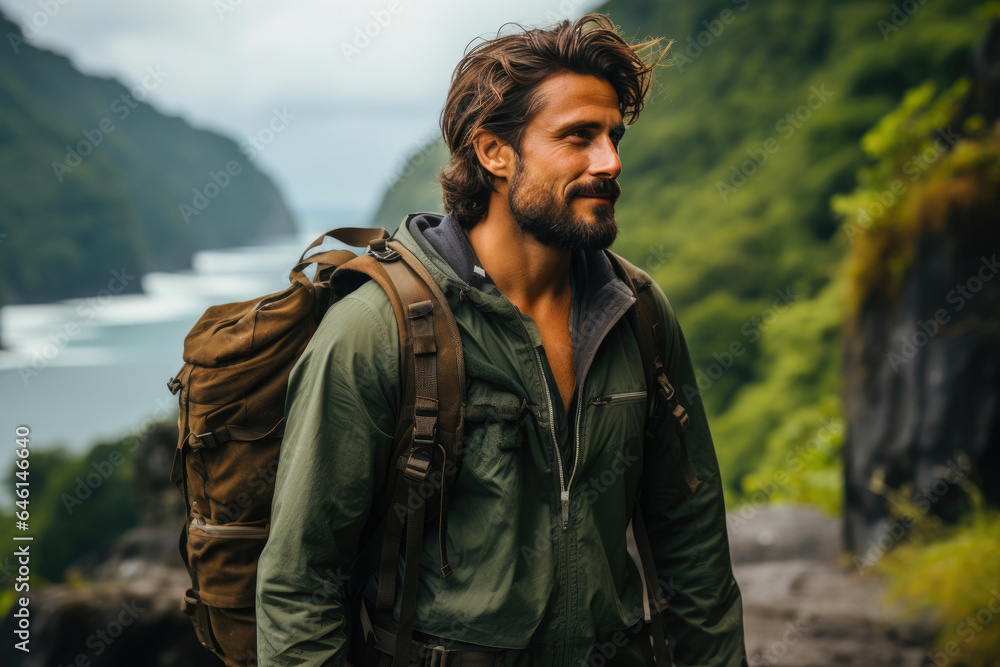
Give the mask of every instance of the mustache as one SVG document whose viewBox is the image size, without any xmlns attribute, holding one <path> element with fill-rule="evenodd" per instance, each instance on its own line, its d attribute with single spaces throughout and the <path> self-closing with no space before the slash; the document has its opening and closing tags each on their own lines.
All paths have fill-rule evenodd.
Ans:
<svg viewBox="0 0 1000 667">
<path fill-rule="evenodd" d="M 584 185 L 577 186 L 571 189 L 569 193 L 570 197 L 589 196 L 608 197 L 613 204 L 621 196 L 621 188 L 617 181 L 612 179 L 601 179 L 592 183 Z"/>
</svg>

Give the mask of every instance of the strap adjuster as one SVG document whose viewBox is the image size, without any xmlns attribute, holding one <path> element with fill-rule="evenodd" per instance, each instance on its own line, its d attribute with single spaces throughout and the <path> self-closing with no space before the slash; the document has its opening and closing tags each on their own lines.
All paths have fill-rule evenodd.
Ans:
<svg viewBox="0 0 1000 667">
<path fill-rule="evenodd" d="M 403 470 L 403 474 L 406 479 L 412 483 L 421 484 L 425 481 L 431 468 L 432 458 L 432 449 L 429 447 L 418 445 L 411 449 Z"/>
<path fill-rule="evenodd" d="M 391 248 L 386 246 L 386 240 L 385 238 L 371 240 L 366 248 L 366 253 L 374 257 L 380 261 L 392 261 L 397 259 L 401 256 L 397 251 Z"/>
<path fill-rule="evenodd" d="M 201 434 L 191 434 L 205 449 L 212 449 L 233 439 L 227 427 L 221 427 L 221 428 Z"/>
<path fill-rule="evenodd" d="M 434 425 L 429 436 L 425 436 L 420 434 L 415 431 L 412 438 L 413 447 L 424 448 L 431 450 L 435 447 L 437 440 L 437 426 Z"/>
<path fill-rule="evenodd" d="M 215 437 L 214 433 L 210 431 L 202 434 L 194 434 L 194 437 L 201 443 L 204 448 L 209 449 L 215 448 L 219 443 Z"/>
<path fill-rule="evenodd" d="M 687 412 L 676 397 L 676 392 L 664 373 L 660 372 L 657 379 L 659 386 L 658 390 L 662 395 L 666 405 L 675 419 L 678 421 L 682 430 L 686 430 L 690 422 L 690 418 Z"/>
</svg>

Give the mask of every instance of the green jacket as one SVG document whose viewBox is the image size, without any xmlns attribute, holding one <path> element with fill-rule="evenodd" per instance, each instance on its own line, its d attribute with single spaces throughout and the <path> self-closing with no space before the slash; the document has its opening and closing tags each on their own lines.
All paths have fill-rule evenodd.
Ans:
<svg viewBox="0 0 1000 667">
<path fill-rule="evenodd" d="M 451 305 L 461 331 L 467 377 L 465 454 L 448 509 L 447 548 L 453 573 L 441 578 L 437 530 L 426 530 L 415 625 L 424 633 L 471 644 L 524 650 L 516 665 L 652 665 L 648 634 L 642 622 L 644 599 L 640 571 L 628 550 L 626 473 L 642 443 L 646 393 L 638 345 L 624 314 L 635 299 L 602 252 L 575 252 L 572 263 L 573 305 L 571 314 L 577 394 L 569 415 L 564 411 L 535 323 L 467 263 L 475 255 L 453 218 L 424 214 L 401 226 L 395 236 L 425 264 Z M 351 620 L 343 591 L 374 501 L 383 502 L 393 432 L 400 412 L 397 323 L 387 296 L 371 281 L 333 305 L 291 375 L 286 413 L 287 427 L 277 475 L 270 536 L 259 561 L 257 588 L 259 665 L 344 665 Z M 744 665 L 742 602 L 731 568 L 721 481 L 703 405 L 680 397 L 692 419 L 686 439 L 701 485 L 692 493 L 663 448 L 645 457 L 650 482 L 644 492 L 643 510 L 656 565 L 671 606 L 664 616 L 675 663 L 680 666 Z M 697 386 L 684 338 L 662 290 L 653 283 L 670 342 L 666 373 L 675 387 Z M 452 236 L 446 261 L 424 230 Z"/>
</svg>

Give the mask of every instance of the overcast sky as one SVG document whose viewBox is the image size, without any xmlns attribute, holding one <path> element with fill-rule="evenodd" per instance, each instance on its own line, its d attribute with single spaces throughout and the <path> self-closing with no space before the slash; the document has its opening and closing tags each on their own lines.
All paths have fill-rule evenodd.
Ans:
<svg viewBox="0 0 1000 667">
<path fill-rule="evenodd" d="M 416 0 L 295 0 L 283 2 L 256 0 L 171 0 L 167 2 L 138 2 L 134 0 L 0 0 L 2 11 L 23 27 L 30 43 L 65 54 L 84 73 L 115 77 L 130 86 L 139 83 L 149 67 L 166 74 L 147 100 L 164 113 L 180 115 L 193 124 L 240 139 L 266 128 L 276 110 L 292 119 L 266 146 L 257 163 L 277 181 L 295 211 L 337 208 L 373 209 L 392 174 L 397 172 L 406 156 L 438 131 L 437 122 L 452 71 L 472 38 L 494 34 L 504 22 L 515 21 L 530 25 L 546 25 L 561 17 L 575 18 L 600 4 L 593 0 L 508 0 L 502 3 L 455 0 L 421 3 Z"/>
</svg>

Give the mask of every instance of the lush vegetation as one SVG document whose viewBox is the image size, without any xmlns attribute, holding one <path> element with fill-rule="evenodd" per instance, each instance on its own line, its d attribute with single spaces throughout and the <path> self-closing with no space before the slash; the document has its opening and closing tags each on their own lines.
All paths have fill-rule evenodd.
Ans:
<svg viewBox="0 0 1000 667">
<path fill-rule="evenodd" d="M 897 522 L 910 526 L 911 539 L 889 552 L 878 561 L 877 569 L 889 577 L 891 584 L 888 595 L 891 600 L 901 602 L 912 615 L 930 614 L 938 630 L 932 655 L 933 663 L 938 665 L 957 664 L 979 667 L 995 666 L 1000 650 L 1000 585 L 1000 512 L 985 505 L 978 490 L 966 480 L 961 485 L 968 495 L 972 509 L 960 524 L 945 528 L 938 519 L 923 512 L 908 501 L 911 489 L 881 489 L 892 505 Z"/>
<path fill-rule="evenodd" d="M 973 0 L 917 4 L 910 14 L 888 3 L 719 0 L 659 3 L 613 0 L 603 7 L 630 39 L 652 35 L 673 38 L 673 66 L 661 69 L 645 110 L 621 143 L 623 195 L 616 211 L 622 233 L 614 248 L 648 271 L 662 284 L 681 320 L 699 372 L 699 389 L 708 409 L 724 475 L 732 496 L 762 492 L 771 500 L 807 501 L 836 512 L 840 504 L 839 446 L 843 436 L 838 396 L 840 333 L 848 307 L 849 270 L 843 258 L 852 243 L 840 214 L 831 209 L 831 197 L 854 189 L 859 170 L 870 164 L 860 138 L 899 104 L 908 90 L 927 84 L 941 90 L 968 72 L 972 52 L 987 27 Z M 375 219 L 393 228 L 408 210 L 441 210 L 434 172 L 447 156 L 439 144 L 425 148 L 383 202 Z"/>
<path fill-rule="evenodd" d="M 15 500 L 13 485 L 7 485 L 10 505 L 15 512 L 28 511 L 29 532 L 21 533 L 16 528 L 14 515 L 0 513 L 0 540 L 9 545 L 14 534 L 31 534 L 35 542 L 45 546 L 32 553 L 32 581 L 43 582 L 63 581 L 67 568 L 80 558 L 107 548 L 123 533 L 138 524 L 139 518 L 133 486 L 134 452 L 137 439 L 133 437 L 122 441 L 101 443 L 85 454 L 73 455 L 61 450 L 31 451 L 28 477 L 30 494 L 26 507 L 12 507 Z M 4 589 L 8 589 L 16 567 L 8 568 L 14 559 L 7 561 L 0 560 L 0 575 Z M 15 469 L 4 471 L 5 479 L 15 479 Z"/>
<path fill-rule="evenodd" d="M 91 296 L 108 287 L 114 269 L 138 277 L 148 270 L 174 270 L 188 267 L 196 249 L 232 246 L 265 234 L 293 231 L 292 220 L 276 187 L 231 139 L 193 128 L 180 118 L 164 116 L 142 101 L 171 74 L 150 66 L 139 85 L 129 89 L 115 80 L 82 75 L 66 58 L 24 42 L 19 27 L 0 16 L 5 48 L 0 49 L 0 195 L 0 301 L 9 303 Z M 128 291 L 140 290 L 137 277 L 124 287 Z"/>
</svg>

